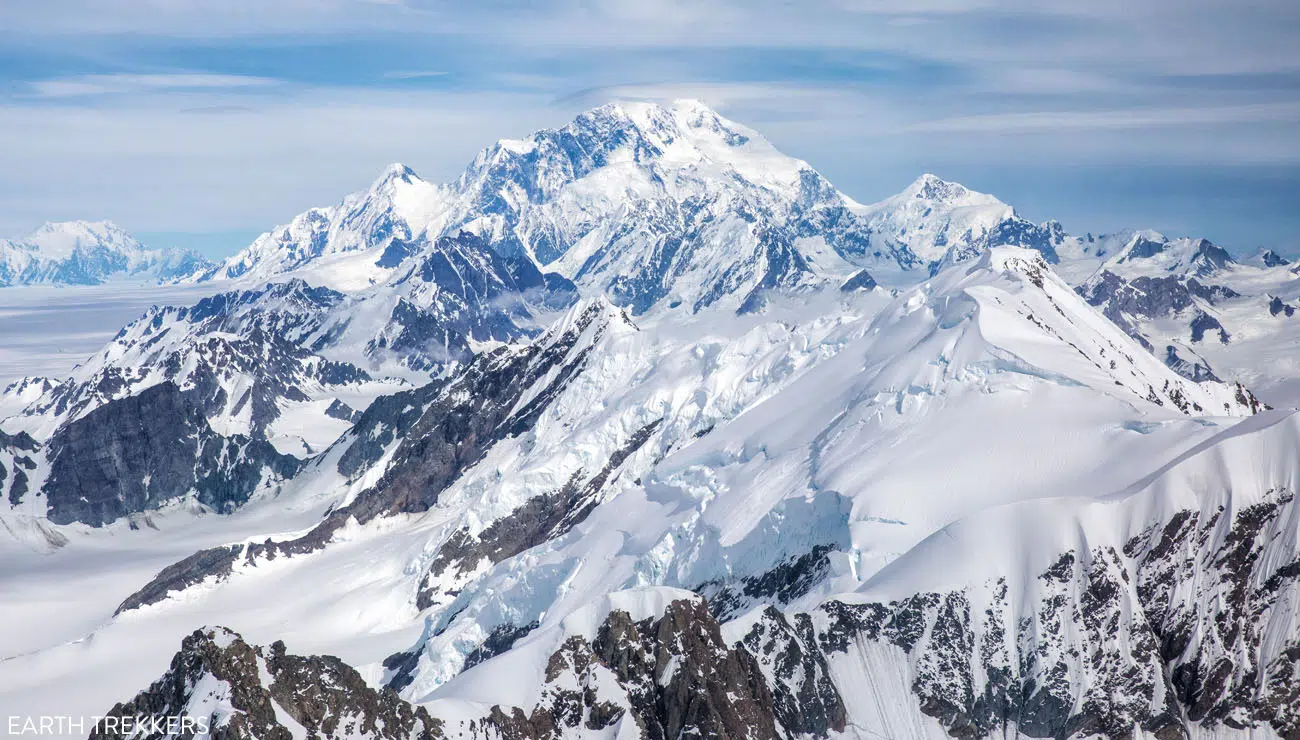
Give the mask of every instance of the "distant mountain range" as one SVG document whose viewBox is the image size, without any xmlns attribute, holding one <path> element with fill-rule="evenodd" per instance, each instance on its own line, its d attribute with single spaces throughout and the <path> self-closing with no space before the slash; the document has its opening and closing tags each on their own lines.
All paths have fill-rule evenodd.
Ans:
<svg viewBox="0 0 1300 740">
<path fill-rule="evenodd" d="M 1286 400 L 1300 338 L 1300 280 L 1275 253 L 1239 261 L 1213 243 L 1141 231 L 1082 237 L 1024 219 L 1000 200 L 928 174 L 880 204 L 855 203 L 814 170 L 700 103 L 604 105 L 559 128 L 489 146 L 455 182 L 436 186 L 395 164 L 366 191 L 300 215 L 236 255 L 183 277 L 224 290 L 188 306 L 151 308 L 66 378 L 25 378 L 0 394 L 0 555 L 12 574 L 23 650 L 0 662 L 0 699 L 18 706 L 135 719 L 158 715 L 200 717 L 227 737 L 510 738 L 1207 738 L 1300 737 L 1300 457 L 1300 417 L 1259 400 L 1253 386 Z M 128 737 L 115 722 L 93 736 Z"/>
<path fill-rule="evenodd" d="M 106 221 L 96 222 L 74 221 L 45 224 L 24 238 L 0 241 L 0 286 L 44 284 L 67 285 L 95 285 L 119 278 L 148 279 L 162 281 L 177 280 L 210 268 L 210 262 L 194 251 L 175 249 L 149 249 L 114 224 Z"/>
</svg>

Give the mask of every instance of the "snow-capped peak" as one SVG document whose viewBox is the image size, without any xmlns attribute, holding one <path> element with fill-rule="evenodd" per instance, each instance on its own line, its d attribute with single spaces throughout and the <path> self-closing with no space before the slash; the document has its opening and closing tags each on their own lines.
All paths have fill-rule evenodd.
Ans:
<svg viewBox="0 0 1300 740">
<path fill-rule="evenodd" d="M 96 284 L 117 276 L 146 276 L 158 279 L 172 279 L 188 275 L 208 264 L 195 252 L 176 249 L 153 250 L 146 247 L 119 226 L 109 221 L 70 221 L 66 222 L 47 222 L 20 240 L 0 240 L 0 286 L 39 283 L 74 284 Z"/>
<path fill-rule="evenodd" d="M 653 167 L 668 171 L 705 170 L 714 175 L 735 174 L 766 187 L 790 188 L 798 185 L 802 171 L 811 169 L 805 162 L 783 155 L 753 130 L 729 120 L 698 100 L 679 100 L 667 105 L 648 102 L 620 102 L 606 104 L 583 113 L 563 127 L 539 131 L 524 139 L 503 139 L 481 153 L 458 182 L 459 189 L 472 190 L 497 184 L 501 170 L 509 170 L 531 201 L 550 199 L 562 187 L 593 172 L 612 165 L 629 165 L 644 168 Z"/>
<path fill-rule="evenodd" d="M 1104 267 L 1127 277 L 1144 275 L 1157 276 L 1166 274 L 1194 272 L 1198 276 L 1205 277 L 1236 262 L 1227 251 L 1206 239 L 1179 238 L 1171 240 L 1157 232 L 1147 230 L 1134 233 L 1123 248 Z"/>
<path fill-rule="evenodd" d="M 933 174 L 925 173 L 919 177 L 898 195 L 889 200 L 909 200 L 913 199 L 952 206 L 1006 206 L 1002 202 L 993 196 L 971 190 L 958 183 L 945 180 Z"/>
<path fill-rule="evenodd" d="M 969 259 L 996 242 L 995 231 L 1001 224 L 1018 220 L 1013 208 L 992 196 L 981 193 L 930 174 L 924 174 L 901 192 L 882 201 L 862 208 L 875 238 L 884 243 L 905 245 L 925 263 L 936 264 L 947 257 L 949 263 Z M 1025 221 L 1024 226 L 1034 227 Z"/>
<path fill-rule="evenodd" d="M 423 180 L 407 165 L 395 163 L 388 166 L 367 190 L 351 194 L 333 206 L 314 208 L 298 215 L 289 223 L 259 236 L 251 245 L 214 268 L 194 275 L 193 280 L 236 279 L 259 281 L 307 267 L 322 267 L 310 277 L 312 282 L 344 290 L 364 289 L 384 277 L 395 264 L 377 265 L 381 253 L 395 240 L 409 241 L 418 238 L 446 207 L 446 198 L 441 195 L 438 187 Z M 353 254 L 362 253 L 360 261 L 319 266 L 320 260 Z"/>
<path fill-rule="evenodd" d="M 370 188 L 370 192 L 376 192 L 393 189 L 402 185 L 412 185 L 425 182 L 412 168 L 402 163 L 393 163 L 388 166 Z"/>
<path fill-rule="evenodd" d="M 142 251 L 144 246 L 114 222 L 106 221 L 83 221 L 47 222 L 27 236 L 23 241 L 37 247 L 44 256 L 53 259 L 62 259 L 71 256 L 75 250 L 102 247 L 123 251 Z"/>
<path fill-rule="evenodd" d="M 926 202 L 931 205 L 938 204 L 950 207 L 991 207 L 1011 209 L 1009 205 L 992 195 L 974 190 L 954 181 L 946 180 L 935 175 L 927 173 L 919 177 L 892 200 L 914 199 Z"/>
</svg>

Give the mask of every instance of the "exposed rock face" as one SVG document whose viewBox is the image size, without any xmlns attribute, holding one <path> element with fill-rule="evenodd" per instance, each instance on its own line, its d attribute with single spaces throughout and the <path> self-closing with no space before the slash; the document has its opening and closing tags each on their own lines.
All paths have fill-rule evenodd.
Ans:
<svg viewBox="0 0 1300 740">
<path fill-rule="evenodd" d="M 505 249 L 472 232 L 461 232 L 420 243 L 393 242 L 379 261 L 397 267 L 408 256 L 418 255 L 391 284 L 401 297 L 393 308 L 388 325 L 367 345 L 367 354 L 375 356 L 388 351 L 412 359 L 408 364 L 428 370 L 450 359 L 467 360 L 472 356 L 470 341 L 506 341 L 530 334 L 523 328 L 532 322 L 528 307 L 530 300 L 554 309 L 569 306 L 578 298 L 574 285 L 558 274 L 543 274 L 521 248 Z M 393 253 L 399 245 L 403 254 Z M 435 346 L 439 352 L 428 351 Z"/>
<path fill-rule="evenodd" d="M 1265 267 L 1275 267 L 1290 264 L 1289 260 L 1272 250 L 1265 250 L 1260 257 L 1262 262 Z"/>
<path fill-rule="evenodd" d="M 357 422 L 362 414 L 347 404 L 340 400 L 335 399 L 326 410 L 325 414 L 331 418 L 349 422 Z"/>
<path fill-rule="evenodd" d="M 841 292 L 868 291 L 874 289 L 877 285 L 876 281 L 867 270 L 861 270 L 855 274 L 842 284 L 840 288 Z"/>
<path fill-rule="evenodd" d="M 385 513 L 424 512 L 437 501 L 437 495 L 499 440 L 527 431 L 558 392 L 579 372 L 591 345 L 607 328 L 610 321 L 627 320 L 615 309 L 598 301 L 576 315 L 572 324 L 521 349 L 504 348 L 475 358 L 463 371 L 451 379 L 375 401 L 342 444 L 351 445 L 340 457 L 339 472 L 356 473 L 383 455 L 388 446 L 397 443 L 392 462 L 381 480 L 358 496 L 350 505 L 334 510 L 312 530 L 298 539 L 236 546 L 236 552 L 213 559 L 208 565 L 208 575 L 226 575 L 237 556 L 250 560 L 311 552 L 321 547 L 352 517 L 363 523 Z M 166 585 L 158 581 L 162 574 L 122 605 L 124 609 L 155 601 L 186 584 L 171 578 Z M 518 400 L 536 384 L 530 402 L 516 408 Z M 188 582 L 204 577 L 195 572 Z"/>
<path fill-rule="evenodd" d="M 1124 550 L 1139 563 L 1135 581 L 1141 604 L 1157 638 L 1159 652 L 1168 665 L 1172 688 L 1188 719 L 1205 725 L 1238 728 L 1269 724 L 1282 738 L 1300 737 L 1300 626 L 1293 607 L 1300 592 L 1300 554 L 1296 547 L 1296 529 L 1300 516 L 1292 491 L 1276 491 L 1265 501 L 1235 512 L 1223 509 L 1212 514 L 1185 511 L 1128 542 Z"/>
<path fill-rule="evenodd" d="M 280 415 L 280 403 L 309 400 L 303 388 L 343 386 L 370 380 L 368 373 L 349 363 L 327 360 L 299 342 L 319 331 L 329 312 L 342 304 L 344 295 L 295 280 L 254 290 L 225 293 L 204 298 L 191 307 L 156 307 L 128 326 L 71 377 L 47 393 L 23 412 L 35 415 L 51 415 L 59 419 L 75 419 L 107 403 L 138 393 L 162 380 L 178 385 L 207 418 L 247 418 L 247 434 L 259 438 Z"/>
<path fill-rule="evenodd" d="M 48 443 L 52 470 L 45 487 L 51 521 L 61 524 L 77 521 L 99 527 L 126 515 L 151 509 L 193 493 L 199 502 L 225 514 L 244 502 L 270 475 L 281 478 L 291 476 L 301 464 L 295 458 L 277 453 L 269 443 L 240 436 L 222 437 L 211 430 L 202 413 L 173 383 L 163 383 L 134 396 L 113 401 L 62 427 Z"/>
<path fill-rule="evenodd" d="M 378 434 L 398 442 L 392 461 L 381 480 L 336 515 L 353 516 L 364 522 L 381 513 L 424 512 L 437 501 L 437 495 L 499 440 L 528 431 L 544 409 L 582 368 L 588 351 L 608 327 L 608 321 L 627 319 L 611 317 L 609 305 L 595 302 L 578 313 L 573 322 L 521 348 L 504 348 L 477 357 L 452 379 L 402 396 L 402 402 L 386 404 L 359 421 L 356 438 L 363 442 L 356 456 L 349 449 L 340 460 L 340 470 L 357 471 L 379 450 L 372 435 Z M 389 431 L 384 420 L 393 417 L 402 427 L 400 436 Z M 528 402 L 516 408 L 524 393 L 531 389 L 535 391 Z M 410 409 L 410 401 L 423 401 L 420 409 Z"/>
<path fill-rule="evenodd" d="M 740 644 L 758 660 L 772 694 L 774 715 L 778 723 L 789 735 L 827 737 L 830 731 L 841 732 L 845 729 L 846 713 L 844 701 L 831 676 L 825 656 L 818 646 L 812 619 L 806 614 L 795 614 L 791 623 L 778 609 L 768 607 Z"/>
<path fill-rule="evenodd" d="M 687 737 L 776 739 L 787 735 L 777 726 L 772 696 L 758 661 L 744 649 L 726 646 L 719 627 L 701 599 L 672 601 L 661 618 L 635 622 L 627 612 L 612 611 L 600 626 L 594 641 L 579 635 L 569 637 L 549 659 L 540 700 L 529 712 L 516 708 L 494 707 L 487 720 L 471 729 L 474 737 L 541 738 L 578 737 L 582 732 L 610 728 L 630 736 L 658 740 Z"/>
<path fill-rule="evenodd" d="M 118 704 L 106 715 L 111 718 L 192 717 L 213 728 L 213 737 L 289 739 L 305 729 L 309 737 L 414 738 L 466 737 L 552 740 L 610 728 L 652 740 L 693 737 L 771 740 L 805 732 L 826 736 L 805 718 L 799 728 L 782 729 L 775 720 L 773 698 L 758 660 L 746 650 L 724 643 L 719 625 L 701 599 L 684 599 L 669 604 L 660 618 L 634 621 L 627 612 L 614 611 L 605 618 L 593 640 L 571 636 L 549 659 L 539 701 L 530 711 L 496 705 L 482 718 L 461 726 L 450 726 L 422 708 L 414 708 L 391 691 L 368 688 L 357 672 L 332 656 L 303 657 L 287 654 L 282 642 L 263 648 L 250 646 L 238 635 L 223 628 L 199 630 L 186 638 L 165 675 L 129 702 Z M 100 722 L 91 740 L 127 737 L 117 721 Z M 843 728 L 843 707 L 832 711 L 831 726 Z M 782 694 L 781 712 L 790 717 L 792 697 Z M 166 733 L 145 733 L 141 738 L 162 738 Z"/>
<path fill-rule="evenodd" d="M 228 546 L 203 550 L 167 567 L 154 577 L 145 587 L 128 597 L 116 610 L 115 614 L 162 601 L 172 591 L 179 591 L 201 582 L 209 576 L 223 577 L 229 575 L 235 562 L 235 557 L 241 550 L 241 546 Z"/>
<path fill-rule="evenodd" d="M 235 721 L 269 733 L 273 718 L 257 702 L 274 701 L 307 728 L 340 717 L 395 716 L 390 725 L 458 737 L 530 740 L 583 737 L 595 732 L 666 740 L 679 737 L 760 738 L 828 737 L 851 729 L 904 737 L 917 725 L 893 723 L 886 715 L 919 711 L 952 737 L 1131 738 L 1136 728 L 1161 740 L 1175 740 L 1208 733 L 1269 732 L 1287 740 L 1300 737 L 1300 616 L 1300 508 L 1291 492 L 1278 489 L 1243 509 L 1182 510 L 1144 529 L 1118 549 L 1106 545 L 1064 552 L 1029 584 L 1012 589 L 1004 578 L 950 592 L 924 592 L 886 603 L 831 600 L 807 613 L 783 613 L 769 606 L 747 617 L 730 643 L 703 598 L 671 601 L 658 616 L 638 620 L 616 607 L 591 632 L 566 635 L 546 664 L 541 691 L 533 707 L 496 706 L 477 719 L 442 725 L 388 695 L 357 688 L 346 667 L 329 658 L 294 659 L 277 646 L 263 652 L 211 632 L 189 637 L 167 676 L 114 715 L 137 715 L 195 706 L 198 684 L 220 700 L 248 708 Z M 910 694 L 904 707 L 881 706 L 872 688 L 876 670 L 901 673 Z M 537 625 L 494 632 L 480 659 L 506 652 Z M 387 661 L 399 676 L 410 671 L 413 654 L 400 654 Z M 310 689 L 300 687 L 314 673 L 341 677 Z M 258 683 L 257 660 L 263 660 L 272 685 Z M 199 683 L 204 670 L 226 684 Z"/>
<path fill-rule="evenodd" d="M 1179 353 L 1178 348 L 1172 345 L 1166 345 L 1165 364 L 1179 374 L 1195 382 L 1203 382 L 1208 381 L 1219 382 L 1220 378 L 1211 370 L 1208 364 L 1202 358 L 1186 359 Z"/>
<path fill-rule="evenodd" d="M 29 476 L 38 466 L 35 457 L 40 448 L 39 444 L 24 431 L 14 435 L 9 435 L 0 430 L 0 495 L 7 499 L 11 506 L 16 506 L 22 502 L 30 489 Z"/>
<path fill-rule="evenodd" d="M 1208 330 L 1216 333 L 1220 342 L 1226 345 L 1231 337 L 1219 321 L 1215 318 L 1200 310 L 1193 319 L 1190 325 L 1192 342 L 1200 342 Z"/>
<path fill-rule="evenodd" d="M 924 713 L 937 719 L 953 737 L 980 738 L 1016 731 L 1032 737 L 1129 737 L 1135 725 L 1160 738 L 1187 738 L 1187 721 L 1207 730 L 1269 727 L 1283 737 L 1300 737 L 1300 670 L 1300 626 L 1290 606 L 1300 595 L 1300 556 L 1294 531 L 1300 513 L 1290 492 L 1272 492 L 1270 500 L 1235 513 L 1224 510 L 1209 516 L 1185 510 L 1128 542 L 1121 552 L 1103 546 L 1086 553 L 1067 552 L 1038 577 L 1042 596 L 1017 618 L 1005 580 L 975 590 L 921 594 L 889 604 L 828 602 L 812 613 L 817 643 L 832 665 L 879 643 L 903 650 L 913 671 L 911 689 Z M 772 634 L 776 615 L 765 615 L 750 637 Z"/>
<path fill-rule="evenodd" d="M 1151 352 L 1155 348 L 1138 327 L 1148 320 L 1181 317 L 1187 321 L 1192 342 L 1199 342 L 1207 331 L 1216 331 L 1220 341 L 1227 343 L 1229 336 L 1218 320 L 1196 306 L 1198 300 L 1204 305 L 1213 306 L 1226 299 L 1237 298 L 1241 295 L 1226 286 L 1202 284 L 1197 278 L 1184 275 L 1170 275 L 1159 277 L 1141 276 L 1128 280 L 1107 269 L 1076 289 L 1090 304 L 1101 309 L 1104 315 Z M 1176 352 L 1173 356 L 1166 355 L 1166 364 L 1190 379 L 1198 381 L 1213 378 L 1213 371 L 1202 363 L 1181 361 Z"/>
<path fill-rule="evenodd" d="M 1283 313 L 1288 318 L 1292 317 L 1295 313 L 1296 307 L 1290 304 L 1285 303 L 1281 298 L 1275 296 L 1271 298 L 1269 306 L 1270 315 L 1275 316 Z"/>
<path fill-rule="evenodd" d="M 759 575 L 745 577 L 729 583 L 713 582 L 700 585 L 697 590 L 709 599 L 714 614 L 724 621 L 739 615 L 757 605 L 766 604 L 784 605 L 806 594 L 826 577 L 829 571 L 829 553 L 836 549 L 832 544 L 814 546 L 809 552 L 794 557 Z"/>
<path fill-rule="evenodd" d="M 986 231 L 977 235 L 969 233 L 951 235 L 953 242 L 941 260 L 930 263 L 930 274 L 934 275 L 947 266 L 976 258 L 988 249 L 998 246 L 1016 246 L 1038 251 L 1049 264 L 1057 264 L 1061 261 L 1058 252 L 1066 237 L 1063 228 L 1058 222 L 1050 221 L 1040 224 L 1035 224 L 1009 212 Z M 963 186 L 944 182 L 943 186 L 960 188 Z M 944 234 L 943 244 L 948 245 L 949 234 Z"/>
<path fill-rule="evenodd" d="M 164 723 L 158 732 L 151 725 L 152 718 L 189 718 L 211 731 L 211 737 L 232 740 L 287 740 L 298 737 L 346 737 L 370 740 L 430 740 L 443 737 L 439 721 L 398 698 L 393 692 L 370 689 L 356 671 L 333 656 L 299 656 L 288 654 L 283 643 L 277 642 L 266 648 L 249 646 L 238 634 L 219 627 L 198 630 L 186 637 L 165 675 L 130 701 L 115 705 L 90 735 L 92 740 L 126 739 L 153 740 L 170 737 Z M 147 728 L 135 735 L 131 728 Z"/>
</svg>

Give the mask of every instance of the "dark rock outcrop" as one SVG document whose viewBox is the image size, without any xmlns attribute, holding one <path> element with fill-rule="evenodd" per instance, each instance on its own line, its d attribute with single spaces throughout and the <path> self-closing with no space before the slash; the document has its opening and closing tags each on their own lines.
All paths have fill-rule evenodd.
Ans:
<svg viewBox="0 0 1300 740">
<path fill-rule="evenodd" d="M 1272 250 L 1266 250 L 1261 255 L 1261 261 L 1265 267 L 1275 267 L 1290 264 L 1289 260 Z"/>
<path fill-rule="evenodd" d="M 1106 269 L 1075 289 L 1091 305 L 1100 309 L 1105 316 L 1146 349 L 1154 352 L 1155 348 L 1139 327 L 1143 321 L 1180 317 L 1184 320 L 1195 309 L 1188 324 L 1193 342 L 1199 342 L 1207 331 L 1217 331 L 1221 342 L 1228 342 L 1231 336 L 1218 320 L 1196 306 L 1196 300 L 1213 306 L 1225 300 L 1240 297 L 1239 293 L 1225 286 L 1204 284 L 1196 278 L 1183 275 L 1168 275 L 1161 277 L 1140 276 L 1129 281 Z M 1214 379 L 1213 371 L 1202 361 L 1188 361 L 1167 350 L 1164 358 L 1168 366 L 1193 381 Z M 1162 243 L 1150 242 L 1162 248 Z"/>
<path fill-rule="evenodd" d="M 1190 324 L 1192 342 L 1200 342 L 1207 331 L 1215 331 L 1221 343 L 1226 344 L 1230 341 L 1230 336 L 1219 321 L 1215 318 L 1203 312 L 1198 311 Z"/>
<path fill-rule="evenodd" d="M 152 717 L 188 718 L 214 730 L 213 738 L 290 740 L 291 733 L 282 720 L 285 715 L 306 730 L 309 737 L 353 737 L 368 740 L 430 740 L 443 737 L 525 740 L 558 740 L 584 730 L 600 730 L 625 721 L 650 740 L 666 740 L 685 737 L 777 739 L 787 737 L 774 718 L 773 699 L 758 660 L 742 647 L 726 645 L 719 626 L 701 599 L 672 601 L 660 618 L 634 621 L 628 613 L 616 610 L 606 617 L 592 641 L 580 636 L 569 637 L 549 659 L 538 704 L 527 712 L 517 707 L 494 706 L 482 718 L 456 727 L 406 702 L 389 689 L 371 690 L 354 670 L 335 657 L 289 655 L 280 641 L 267 648 L 250 646 L 238 635 L 223 628 L 198 630 L 186 638 L 165 675 L 130 701 L 116 705 L 91 733 L 92 740 L 127 738 L 123 720 L 147 724 Z M 832 708 L 828 727 L 843 727 L 843 711 Z M 159 740 L 167 734 L 146 731 L 133 737 Z M 223 686 L 219 694 L 202 692 L 202 687 Z M 511 645 L 519 635 L 502 636 Z"/>
<path fill-rule="evenodd" d="M 183 389 L 189 403 L 201 409 L 207 418 L 248 415 L 250 435 L 259 439 L 279 416 L 281 403 L 309 400 L 302 388 L 312 384 L 329 387 L 369 381 L 369 374 L 352 364 L 328 360 L 315 353 L 333 336 L 321 325 L 344 300 L 343 294 L 292 280 L 251 290 L 230 292 L 204 298 L 191 307 L 156 307 L 120 331 L 100 356 L 103 366 L 87 378 L 63 382 L 28 408 L 31 413 L 53 414 L 73 419 L 128 395 L 139 395 L 157 376 Z M 242 387 L 239 397 L 231 397 L 229 388 Z M 134 358 L 129 362 L 113 359 L 117 355 Z M 313 346 L 306 346 L 307 339 L 316 336 Z"/>
<path fill-rule="evenodd" d="M 707 597 L 714 613 L 719 619 L 726 621 L 759 604 L 773 604 L 784 605 L 806 594 L 829 574 L 829 554 L 836 549 L 832 544 L 814 546 L 809 552 L 794 556 L 761 574 L 740 578 L 730 582 L 715 581 L 700 585 L 696 590 Z"/>
<path fill-rule="evenodd" d="M 628 457 L 645 445 L 663 420 L 656 420 L 638 430 L 612 455 L 600 471 L 584 482 L 577 474 L 557 492 L 533 498 L 506 516 L 494 522 L 476 537 L 465 530 L 457 530 L 442 548 L 422 583 L 416 604 L 422 609 L 432 605 L 429 583 L 449 569 L 472 570 L 484 559 L 495 564 L 562 535 L 586 519 L 599 502 L 599 495 L 610 477 Z"/>
<path fill-rule="evenodd" d="M 326 416 L 343 421 L 354 423 L 359 420 L 361 413 L 339 399 L 335 399 L 325 411 Z"/>
<path fill-rule="evenodd" d="M 213 433 L 202 413 L 176 385 L 168 382 L 149 388 L 142 393 L 113 401 L 61 427 L 47 444 L 52 467 L 44 488 L 48 503 L 50 520 L 61 525 L 76 521 L 99 527 L 131 513 L 149 510 L 193 493 L 197 501 L 220 513 L 228 513 L 243 503 L 264 481 L 264 470 L 284 479 L 295 473 L 301 464 L 296 458 L 278 453 L 269 443 L 237 435 L 226 437 Z"/>
<path fill-rule="evenodd" d="M 26 431 L 11 435 L 0 431 L 0 495 L 7 499 L 11 506 L 16 506 L 22 502 L 30 489 L 29 473 L 35 471 L 38 466 L 33 456 L 42 448 Z M 10 465 L 5 464 L 6 459 Z"/>
<path fill-rule="evenodd" d="M 645 738 L 712 737 L 826 737 L 846 729 L 853 708 L 864 706 L 871 677 L 854 675 L 885 658 L 907 674 L 916 709 L 938 721 L 952 737 L 966 739 L 1009 736 L 1131 738 L 1135 728 L 1162 740 L 1189 738 L 1189 722 L 1201 732 L 1265 730 L 1285 739 L 1300 737 L 1300 639 L 1290 606 L 1300 595 L 1300 548 L 1295 533 L 1300 511 L 1291 491 L 1269 490 L 1248 506 L 1181 510 L 1144 529 L 1118 549 L 1105 545 L 1063 552 L 1028 586 L 1013 592 L 1004 578 L 948 592 L 922 592 L 889 603 L 830 600 L 808 613 L 787 614 L 769 606 L 751 617 L 743 637 L 728 645 L 709 606 L 700 597 L 673 601 L 658 618 L 638 620 L 615 608 L 591 634 L 569 636 L 550 657 L 536 703 L 530 707 L 495 706 L 479 719 L 444 728 L 433 717 L 420 726 L 456 737 L 552 740 L 631 723 Z M 165 678 L 115 715 L 179 710 L 202 669 L 231 682 L 231 698 L 247 708 L 239 720 L 271 733 L 263 701 L 275 701 L 306 727 L 334 716 L 411 716 L 395 698 L 381 700 L 352 687 L 350 699 L 324 692 L 313 715 L 298 701 L 306 675 L 338 675 L 337 686 L 355 686 L 344 667 L 326 658 L 290 659 L 275 645 L 267 653 L 209 633 L 190 637 Z M 479 657 L 489 661 L 537 628 L 533 624 L 495 630 Z M 418 665 L 418 653 L 401 653 L 384 664 L 407 681 Z M 255 660 L 264 660 L 273 682 L 269 688 L 256 682 Z M 323 705 L 361 709 L 319 711 Z"/>
<path fill-rule="evenodd" d="M 1285 303 L 1281 298 L 1275 296 L 1271 298 L 1269 309 L 1271 316 L 1277 316 L 1284 313 L 1287 318 L 1292 317 L 1295 313 L 1296 307 L 1290 304 Z"/>
<path fill-rule="evenodd" d="M 772 692 L 773 708 L 776 721 L 787 733 L 800 736 L 827 737 L 830 731 L 843 732 L 846 724 L 846 709 L 843 698 L 831 677 L 825 655 L 818 646 L 812 619 L 806 613 L 793 616 L 793 624 L 778 610 L 769 606 L 740 644 L 759 661 Z"/>
<path fill-rule="evenodd" d="M 506 737 L 535 740 L 573 736 L 579 729 L 599 730 L 630 719 L 646 740 L 670 740 L 683 737 L 776 739 L 782 737 L 773 709 L 773 699 L 758 661 L 746 650 L 724 644 L 719 626 L 701 599 L 672 601 L 661 618 L 635 622 L 627 612 L 612 611 L 602 623 L 594 640 L 573 635 L 550 657 L 539 702 L 528 714 L 517 708 L 494 707 L 487 721 Z M 610 695 L 609 685 L 617 686 L 616 694 Z"/>
<path fill-rule="evenodd" d="M 840 287 L 840 292 L 869 291 L 877 287 L 877 283 L 873 276 L 865 269 L 856 273 L 843 283 Z"/>
<path fill-rule="evenodd" d="M 1166 353 L 1164 359 L 1165 364 L 1180 375 L 1194 382 L 1204 382 L 1208 381 L 1217 382 L 1221 380 L 1213 371 L 1207 362 L 1203 358 L 1185 359 L 1179 352 L 1178 348 L 1172 345 L 1166 345 Z"/>
<path fill-rule="evenodd" d="M 170 736 L 166 721 L 156 726 L 157 718 L 171 718 L 177 723 L 188 719 L 192 737 L 194 729 L 208 728 L 214 738 L 226 740 L 291 740 L 297 728 L 285 725 L 285 716 L 307 731 L 307 737 L 350 737 L 362 740 L 430 740 L 443 737 L 441 724 L 423 709 L 413 707 L 392 692 L 371 690 L 355 670 L 333 656 L 300 656 L 288 654 L 282 641 L 265 648 L 250 646 L 237 634 L 220 627 L 198 630 L 186 637 L 165 675 L 130 701 L 114 705 L 90 735 L 91 740 L 161 740 Z"/>
<path fill-rule="evenodd" d="M 312 552 L 326 545 L 340 527 L 353 518 L 363 523 L 383 514 L 424 512 L 437 501 L 438 495 L 498 441 L 528 431 L 553 399 L 584 366 L 587 353 L 612 320 L 627 320 L 608 317 L 604 305 L 592 304 L 562 330 L 519 349 L 504 348 L 475 358 L 455 377 L 376 401 L 341 443 L 351 445 L 340 457 L 339 471 L 356 473 L 383 454 L 388 444 L 397 443 L 392 462 L 381 480 L 358 495 L 352 503 L 332 511 L 306 535 L 290 540 L 239 545 L 239 553 L 247 562 Z M 515 407 L 525 391 L 544 381 L 528 403 Z M 141 590 L 157 593 L 159 584 L 151 583 Z M 211 572 L 226 571 L 224 562 Z"/>
<path fill-rule="evenodd" d="M 236 555 L 242 550 L 241 546 L 227 546 L 202 550 L 163 569 L 144 587 L 124 600 L 116 610 L 115 614 L 162 601 L 172 592 L 178 592 L 203 581 L 210 576 L 224 577 L 232 571 Z"/>
</svg>

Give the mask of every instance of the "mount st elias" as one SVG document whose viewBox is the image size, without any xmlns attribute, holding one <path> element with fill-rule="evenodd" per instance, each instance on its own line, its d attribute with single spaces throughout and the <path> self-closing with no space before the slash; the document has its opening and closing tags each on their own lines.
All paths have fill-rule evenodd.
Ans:
<svg viewBox="0 0 1300 740">
<path fill-rule="evenodd" d="M 127 278 L 166 281 L 180 279 L 209 268 L 210 263 L 195 251 L 175 249 L 148 249 L 112 222 L 78 222 L 47 223 L 22 239 L 0 239 L 0 287 L 39 284 L 74 285 L 98 285 L 110 280 Z"/>
<path fill-rule="evenodd" d="M 1300 738 L 1299 420 L 1256 399 L 1289 405 L 1296 277 L 1277 254 L 1240 262 L 1212 243 L 1145 232 L 1079 237 L 1023 219 L 999 200 L 926 175 L 896 197 L 865 206 L 838 192 L 816 171 L 698 103 L 605 105 L 563 127 L 485 149 L 453 184 L 432 185 L 396 165 L 365 192 L 302 215 L 189 281 L 228 281 L 197 305 L 149 310 L 68 377 L 20 380 L 0 397 L 0 492 L 3 502 L 0 704 L 12 715 L 204 716 L 220 737 L 757 738 Z M 116 722 L 98 726 L 95 737 L 124 736 Z"/>
</svg>

